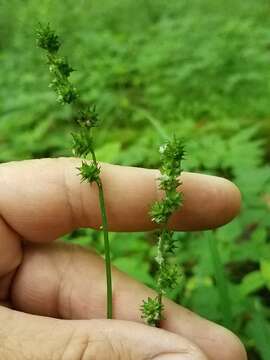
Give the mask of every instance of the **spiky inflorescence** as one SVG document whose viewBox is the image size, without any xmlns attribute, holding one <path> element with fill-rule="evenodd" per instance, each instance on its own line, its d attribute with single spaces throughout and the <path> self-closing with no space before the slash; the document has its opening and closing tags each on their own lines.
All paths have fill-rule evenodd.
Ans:
<svg viewBox="0 0 270 360">
<path fill-rule="evenodd" d="M 162 303 L 159 302 L 157 297 L 155 298 L 151 298 L 149 296 L 147 300 L 143 300 L 143 304 L 141 305 L 142 317 L 146 322 L 148 325 L 152 326 L 156 326 L 157 322 L 160 321 L 160 315 L 162 312 L 164 307 Z"/>
<path fill-rule="evenodd" d="M 43 26 L 40 24 L 37 30 L 37 46 L 46 51 L 47 61 L 49 66 L 49 70 L 52 76 L 52 80 L 49 86 L 54 90 L 57 96 L 57 100 L 62 104 L 73 104 L 78 109 L 77 114 L 74 119 L 77 131 L 72 134 L 73 140 L 73 155 L 83 158 L 81 165 L 78 169 L 82 181 L 90 183 L 96 183 L 98 187 L 100 208 L 102 221 L 102 226 L 104 237 L 105 257 L 107 288 L 107 317 L 112 319 L 112 288 L 111 271 L 110 248 L 108 234 L 108 226 L 102 182 L 100 178 L 100 166 L 96 159 L 93 142 L 92 130 L 98 123 L 99 118 L 94 105 L 82 106 L 77 90 L 68 78 L 74 70 L 69 64 L 67 59 L 60 56 L 58 52 L 61 46 L 59 38 L 49 25 Z M 89 154 L 93 157 L 91 163 L 84 160 Z"/>
<path fill-rule="evenodd" d="M 157 232 L 158 244 L 158 251 L 155 259 L 158 265 L 157 288 L 157 296 L 144 301 L 141 307 L 142 317 L 149 325 L 155 326 L 159 326 L 160 321 L 164 318 L 163 315 L 164 307 L 162 302 L 162 298 L 166 291 L 175 287 L 178 281 L 180 275 L 178 265 L 170 263 L 170 256 L 174 253 L 176 246 L 173 236 L 173 232 L 168 229 L 168 222 L 172 214 L 182 206 L 182 194 L 176 190 L 181 184 L 179 177 L 180 177 L 182 170 L 181 164 L 185 153 L 183 145 L 179 139 L 174 138 L 160 147 L 161 163 L 161 175 L 159 179 L 159 188 L 163 191 L 165 195 L 163 199 L 154 203 L 151 208 L 150 214 L 152 221 L 160 227 Z"/>
<path fill-rule="evenodd" d="M 61 46 L 60 40 L 57 34 L 51 29 L 49 24 L 45 25 L 39 24 L 37 31 L 37 46 L 46 51 L 47 60 L 52 78 L 51 82 L 49 86 L 54 90 L 57 96 L 57 100 L 62 104 L 73 104 L 79 109 L 74 119 L 77 131 L 72 133 L 73 141 L 73 155 L 83 158 L 86 158 L 89 153 L 93 155 L 94 151 L 93 143 L 92 128 L 96 126 L 98 121 L 98 116 L 94 105 L 88 105 L 81 108 L 81 105 L 79 101 L 79 95 L 76 89 L 69 79 L 71 74 L 74 70 L 69 63 L 67 59 L 59 55 L 59 50 Z M 79 169 L 82 181 L 86 181 L 90 183 L 97 182 L 99 178 L 100 168 L 96 161 L 89 163 L 83 160 Z"/>
</svg>

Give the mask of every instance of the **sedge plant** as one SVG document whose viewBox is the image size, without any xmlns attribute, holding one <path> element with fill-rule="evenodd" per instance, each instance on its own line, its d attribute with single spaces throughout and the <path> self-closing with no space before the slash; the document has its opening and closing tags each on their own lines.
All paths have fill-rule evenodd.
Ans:
<svg viewBox="0 0 270 360">
<path fill-rule="evenodd" d="M 173 235 L 173 231 L 170 230 L 168 225 L 172 214 L 182 206 L 182 193 L 176 190 L 181 184 L 180 177 L 182 170 L 182 162 L 185 152 L 182 142 L 176 138 L 173 139 L 164 143 L 160 148 L 161 166 L 160 171 L 161 175 L 158 180 L 159 182 L 159 187 L 164 193 L 163 199 L 154 203 L 151 208 L 150 212 L 151 220 L 157 225 L 158 229 L 156 236 L 158 241 L 157 248 L 157 254 L 155 259 L 158 265 L 157 278 L 157 296 L 143 300 L 141 307 L 142 317 L 148 325 L 159 327 L 161 322 L 164 318 L 164 310 L 163 297 L 168 290 L 172 289 L 177 285 L 180 274 L 177 265 L 171 262 L 171 256 L 175 253 L 176 245 Z"/>
<path fill-rule="evenodd" d="M 103 234 L 104 239 L 107 297 L 107 318 L 111 319 L 113 315 L 112 300 L 112 285 L 111 264 L 110 245 L 108 231 L 108 225 L 103 187 L 100 175 L 101 167 L 96 157 L 93 138 L 93 130 L 99 123 L 99 117 L 94 104 L 83 105 L 77 90 L 70 80 L 70 75 L 74 70 L 70 65 L 67 59 L 59 54 L 61 43 L 57 34 L 50 28 L 49 24 L 44 26 L 40 24 L 37 30 L 37 45 L 46 52 L 47 61 L 52 78 L 49 87 L 55 91 L 58 101 L 63 105 L 67 104 L 73 105 L 76 110 L 76 114 L 74 118 L 76 131 L 72 133 L 73 143 L 73 152 L 75 156 L 82 158 L 81 166 L 77 168 L 82 181 L 91 184 L 95 183 L 98 188 Z M 158 326 L 163 318 L 164 305 L 163 298 L 167 291 L 175 286 L 179 277 L 178 267 L 170 262 L 170 255 L 174 253 L 176 247 L 172 232 L 168 227 L 168 223 L 171 216 L 182 205 L 182 195 L 176 190 L 181 184 L 179 178 L 182 171 L 181 165 L 184 155 L 184 149 L 180 140 L 174 138 L 160 147 L 161 163 L 159 188 L 166 194 L 163 199 L 154 203 L 151 208 L 150 214 L 152 221 L 160 228 L 157 232 L 158 250 L 156 261 L 158 265 L 157 288 L 157 296 L 143 301 L 141 308 L 142 317 L 150 326 Z M 91 162 L 86 160 L 88 155 L 92 158 Z"/>
<path fill-rule="evenodd" d="M 68 104 L 73 105 L 76 110 L 75 123 L 76 132 L 72 133 L 73 143 L 73 154 L 78 157 L 82 158 L 81 166 L 77 168 L 82 181 L 91 184 L 96 183 L 98 190 L 102 224 L 101 228 L 103 232 L 104 242 L 107 292 L 107 318 L 111 319 L 113 315 L 112 300 L 112 286 L 111 263 L 110 245 L 108 231 L 108 225 L 103 187 L 100 175 L 101 169 L 100 165 L 96 157 L 93 138 L 93 130 L 99 123 L 99 117 L 95 105 L 90 104 L 85 107 L 80 100 L 79 93 L 70 80 L 70 75 L 74 70 L 69 64 L 67 59 L 59 54 L 61 43 L 57 34 L 51 29 L 49 24 L 44 26 L 40 24 L 37 30 L 37 45 L 46 52 L 47 61 L 52 78 L 52 80 L 49 86 L 54 90 L 57 96 L 57 100 L 63 105 Z M 89 154 L 92 159 L 91 163 L 85 159 Z"/>
</svg>

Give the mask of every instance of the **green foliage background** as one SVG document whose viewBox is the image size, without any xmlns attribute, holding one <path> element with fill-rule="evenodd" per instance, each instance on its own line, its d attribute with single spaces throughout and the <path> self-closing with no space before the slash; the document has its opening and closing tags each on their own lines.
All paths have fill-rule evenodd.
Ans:
<svg viewBox="0 0 270 360">
<path fill-rule="evenodd" d="M 172 298 L 204 316 L 229 327 L 240 336 L 248 348 L 250 359 L 270 360 L 270 348 L 268 341 L 270 334 L 270 238 L 269 234 L 270 180 L 269 153 L 270 137 L 270 66 L 270 28 L 269 18 L 270 4 L 268 0 L 225 1 L 149 0 L 88 0 L 66 1 L 1 0 L 0 8 L 0 161 L 5 161 L 61 155 L 70 156 L 70 125 L 71 111 L 56 104 L 54 95 L 48 88 L 49 74 L 35 45 L 33 30 L 38 21 L 50 21 L 64 40 L 65 51 L 74 67 L 80 71 L 74 73 L 73 80 L 81 90 L 83 98 L 96 103 L 104 123 L 97 135 L 98 159 L 112 163 L 149 167 L 158 166 L 158 148 L 162 132 L 174 133 L 186 139 L 188 156 L 184 169 L 221 175 L 231 179 L 240 187 L 243 197 L 242 214 L 230 224 L 212 233 L 178 233 L 179 247 L 177 258 L 181 264 L 183 274 L 180 287 L 171 294 Z M 112 234 L 112 250 L 115 265 L 146 284 L 153 286 L 153 266 L 151 262 L 154 252 L 150 235 L 140 234 Z M 80 244 L 94 246 L 102 253 L 102 243 L 98 233 L 93 233 L 90 239 L 88 230 L 78 230 L 66 239 Z"/>
</svg>

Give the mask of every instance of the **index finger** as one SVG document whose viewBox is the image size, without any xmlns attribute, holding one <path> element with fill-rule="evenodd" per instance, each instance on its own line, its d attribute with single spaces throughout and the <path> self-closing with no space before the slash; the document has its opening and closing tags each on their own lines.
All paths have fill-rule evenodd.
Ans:
<svg viewBox="0 0 270 360">
<path fill-rule="evenodd" d="M 4 164 L 0 166 L 0 213 L 5 222 L 22 237 L 28 240 L 39 242 L 50 241 L 79 227 L 99 228 L 101 224 L 97 186 L 93 184 L 81 183 L 77 168 L 80 164 L 80 160 L 72 158 L 51 159 L 31 160 Z M 154 226 L 148 214 L 151 204 L 162 196 L 158 189 L 157 180 L 159 172 L 154 170 L 105 164 L 102 164 L 101 174 L 105 196 L 109 227 L 110 231 L 142 231 L 151 230 Z M 171 227 L 176 230 L 198 230 L 214 228 L 228 222 L 238 213 L 240 205 L 240 195 L 238 189 L 230 182 L 222 178 L 192 173 L 183 173 L 181 190 L 184 196 L 184 203 L 182 208 L 174 214 L 171 220 Z"/>
</svg>

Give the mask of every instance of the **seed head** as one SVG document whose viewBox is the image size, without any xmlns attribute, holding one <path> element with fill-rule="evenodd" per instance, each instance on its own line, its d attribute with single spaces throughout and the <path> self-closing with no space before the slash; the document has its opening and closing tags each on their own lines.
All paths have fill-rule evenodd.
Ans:
<svg viewBox="0 0 270 360">
<path fill-rule="evenodd" d="M 37 40 L 37 46 L 43 49 L 48 51 L 50 53 L 56 53 L 59 49 L 61 45 L 58 35 L 52 30 L 51 29 L 49 24 L 48 23 L 45 27 L 41 24 L 39 24 L 39 25 L 36 32 Z"/>
</svg>

